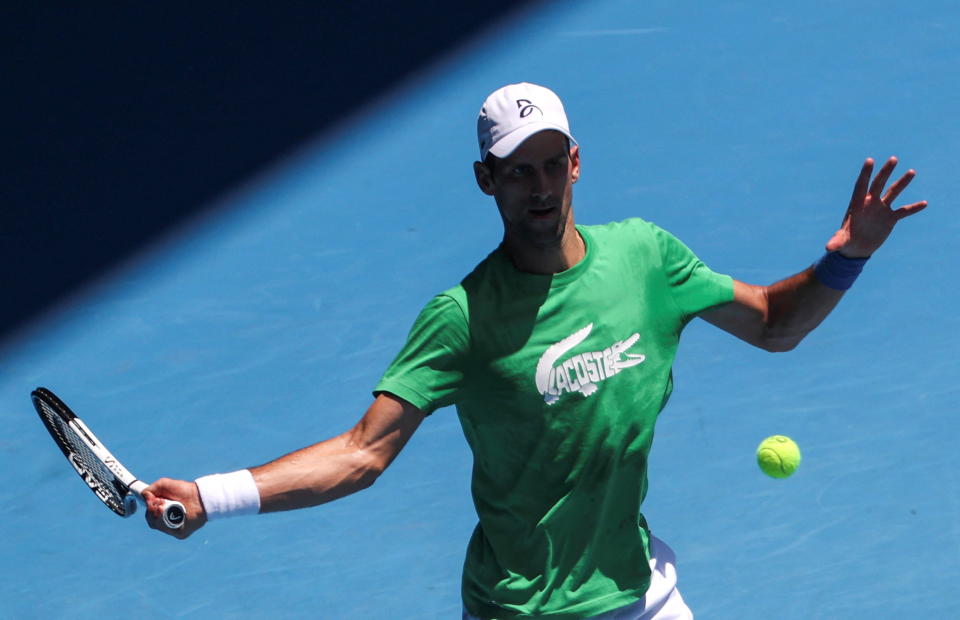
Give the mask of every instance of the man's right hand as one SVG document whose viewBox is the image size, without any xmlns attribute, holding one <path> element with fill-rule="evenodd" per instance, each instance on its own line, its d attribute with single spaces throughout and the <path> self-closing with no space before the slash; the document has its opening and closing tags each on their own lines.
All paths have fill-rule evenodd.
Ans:
<svg viewBox="0 0 960 620">
<path fill-rule="evenodd" d="M 162 532 L 179 539 L 184 539 L 203 526 L 207 521 L 206 513 L 201 502 L 198 488 L 196 483 L 166 478 L 161 478 L 148 487 L 143 493 L 144 499 L 147 505 L 146 516 L 147 523 L 151 528 Z M 186 517 L 183 527 L 174 530 L 165 526 L 162 520 L 162 508 L 164 499 L 178 501 L 183 504 L 186 512 Z"/>
</svg>

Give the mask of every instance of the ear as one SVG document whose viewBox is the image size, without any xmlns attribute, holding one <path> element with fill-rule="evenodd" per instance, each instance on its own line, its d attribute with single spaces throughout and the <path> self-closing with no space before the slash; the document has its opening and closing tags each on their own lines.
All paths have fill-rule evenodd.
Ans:
<svg viewBox="0 0 960 620">
<path fill-rule="evenodd" d="M 571 179 L 572 183 L 576 183 L 580 176 L 581 171 L 580 166 L 579 145 L 573 145 L 570 150 L 571 174 Z"/>
<path fill-rule="evenodd" d="M 494 195 L 494 181 L 489 169 L 482 162 L 476 161 L 473 166 L 475 176 L 478 186 L 483 193 L 487 195 Z"/>
</svg>

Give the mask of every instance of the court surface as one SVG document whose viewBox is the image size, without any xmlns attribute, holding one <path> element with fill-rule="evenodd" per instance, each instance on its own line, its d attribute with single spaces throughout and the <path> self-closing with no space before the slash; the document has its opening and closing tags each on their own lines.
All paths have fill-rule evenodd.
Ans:
<svg viewBox="0 0 960 620">
<path fill-rule="evenodd" d="M 458 618 L 462 556 L 475 519 L 469 494 L 470 458 L 453 409 L 441 410 L 427 420 L 389 471 L 370 490 L 319 509 L 215 522 L 184 543 L 107 513 L 71 472 L 34 415 L 27 394 L 41 384 L 61 395 L 137 475 L 187 478 L 254 465 L 347 429 L 369 404 L 371 388 L 402 342 L 415 315 L 431 295 L 455 283 L 499 242 L 500 223 L 493 204 L 473 184 L 475 114 L 486 93 L 503 84 L 526 79 L 558 91 L 582 148 L 583 176 L 574 194 L 579 223 L 597 223 L 639 215 L 674 232 L 715 269 L 751 283 L 768 283 L 809 266 L 838 225 L 863 158 L 895 155 L 920 173 L 903 200 L 930 200 L 928 211 L 900 225 L 829 320 L 792 354 L 757 352 L 699 321 L 686 329 L 676 365 L 674 398 L 660 418 L 645 512 L 654 532 L 677 550 L 681 592 L 701 618 L 960 618 L 960 476 L 956 469 L 958 321 L 956 171 L 960 15 L 949 2 L 817 2 L 777 6 L 759 2 L 688 3 L 599 0 L 546 5 L 454 54 L 329 134 L 222 197 L 216 215 L 193 222 L 45 317 L 1 350 L 0 419 L 9 431 L 2 441 L 0 617 L 177 617 Z M 753 464 L 755 444 L 774 433 L 792 435 L 804 451 L 803 467 L 789 481 L 766 479 Z"/>
</svg>

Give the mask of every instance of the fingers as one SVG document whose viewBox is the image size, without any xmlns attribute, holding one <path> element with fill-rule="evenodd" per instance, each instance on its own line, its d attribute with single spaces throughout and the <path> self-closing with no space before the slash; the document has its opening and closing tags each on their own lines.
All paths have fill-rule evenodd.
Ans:
<svg viewBox="0 0 960 620">
<path fill-rule="evenodd" d="M 195 483 L 165 478 L 161 478 L 144 490 L 143 495 L 147 508 L 145 516 L 148 527 L 179 539 L 185 539 L 205 524 L 206 519 Z M 168 528 L 163 521 L 164 506 L 167 499 L 183 503 L 186 514 L 186 520 L 183 526 L 179 528 Z"/>
<path fill-rule="evenodd" d="M 868 158 L 865 162 L 855 185 L 854 193 L 851 202 L 851 208 L 864 204 L 881 195 L 883 190 L 898 162 L 897 158 L 892 156 L 884 163 L 874 180 L 870 181 L 874 162 L 872 158 Z M 889 207 L 916 176 L 916 171 L 911 169 L 893 183 L 882 197 L 881 201 Z M 926 205 L 925 200 L 921 203 L 915 203 L 904 207 L 905 211 L 895 211 L 899 220 L 923 209 Z"/>
<path fill-rule="evenodd" d="M 850 204 L 850 209 L 863 204 L 866 198 L 868 186 L 872 175 L 874 160 L 871 158 L 867 158 L 862 166 L 861 171 L 856 182 Z"/>
<path fill-rule="evenodd" d="M 147 523 L 150 528 L 181 540 L 185 539 L 201 526 L 191 524 L 178 528 L 171 528 L 166 525 L 162 518 L 162 500 L 159 509 L 151 505 L 146 512 L 145 518 Z"/>
<path fill-rule="evenodd" d="M 910 183 L 917 174 L 912 168 L 892 185 L 883 197 L 883 202 L 890 205 L 894 202 L 899 195 Z"/>
<path fill-rule="evenodd" d="M 875 197 L 880 196 L 889 178 L 898 162 L 897 157 L 890 157 L 884 164 L 870 186 L 869 194 Z"/>
<path fill-rule="evenodd" d="M 894 215 L 898 221 L 922 211 L 927 206 L 928 202 L 926 201 L 922 201 L 904 206 L 899 208 L 893 212 Z"/>
<path fill-rule="evenodd" d="M 158 518 L 161 516 L 164 498 L 168 498 L 172 499 L 176 498 L 176 486 L 177 481 L 167 478 L 160 478 L 143 491 L 143 497 L 147 508 L 148 514 L 152 512 L 154 517 Z"/>
<path fill-rule="evenodd" d="M 156 494 L 160 493 L 165 495 L 169 493 L 169 479 L 160 479 L 155 482 L 149 487 L 143 491 L 143 498 L 146 505 L 145 517 L 147 523 L 150 528 L 175 536 L 176 534 L 164 526 L 162 521 L 163 503 L 164 499 Z"/>
</svg>

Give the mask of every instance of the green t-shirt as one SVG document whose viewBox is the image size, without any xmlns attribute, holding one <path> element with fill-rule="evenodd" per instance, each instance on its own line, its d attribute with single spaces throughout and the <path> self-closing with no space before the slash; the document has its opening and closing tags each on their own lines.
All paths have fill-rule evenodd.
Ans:
<svg viewBox="0 0 960 620">
<path fill-rule="evenodd" d="M 493 252 L 459 285 L 433 298 L 418 316 L 405 345 L 374 390 L 393 394 L 428 412 L 454 403 L 474 458 L 472 490 L 479 521 L 469 544 L 463 575 L 463 602 L 470 613 L 483 618 L 584 618 L 629 604 L 643 597 L 649 583 L 648 530 L 639 508 L 647 489 L 647 463 L 656 419 L 672 391 L 671 369 L 682 328 L 698 311 L 733 299 L 732 279 L 712 272 L 678 239 L 644 220 L 633 219 L 601 226 L 577 226 L 586 244 L 586 257 L 567 271 L 549 276 L 518 272 L 502 248 Z"/>
</svg>

